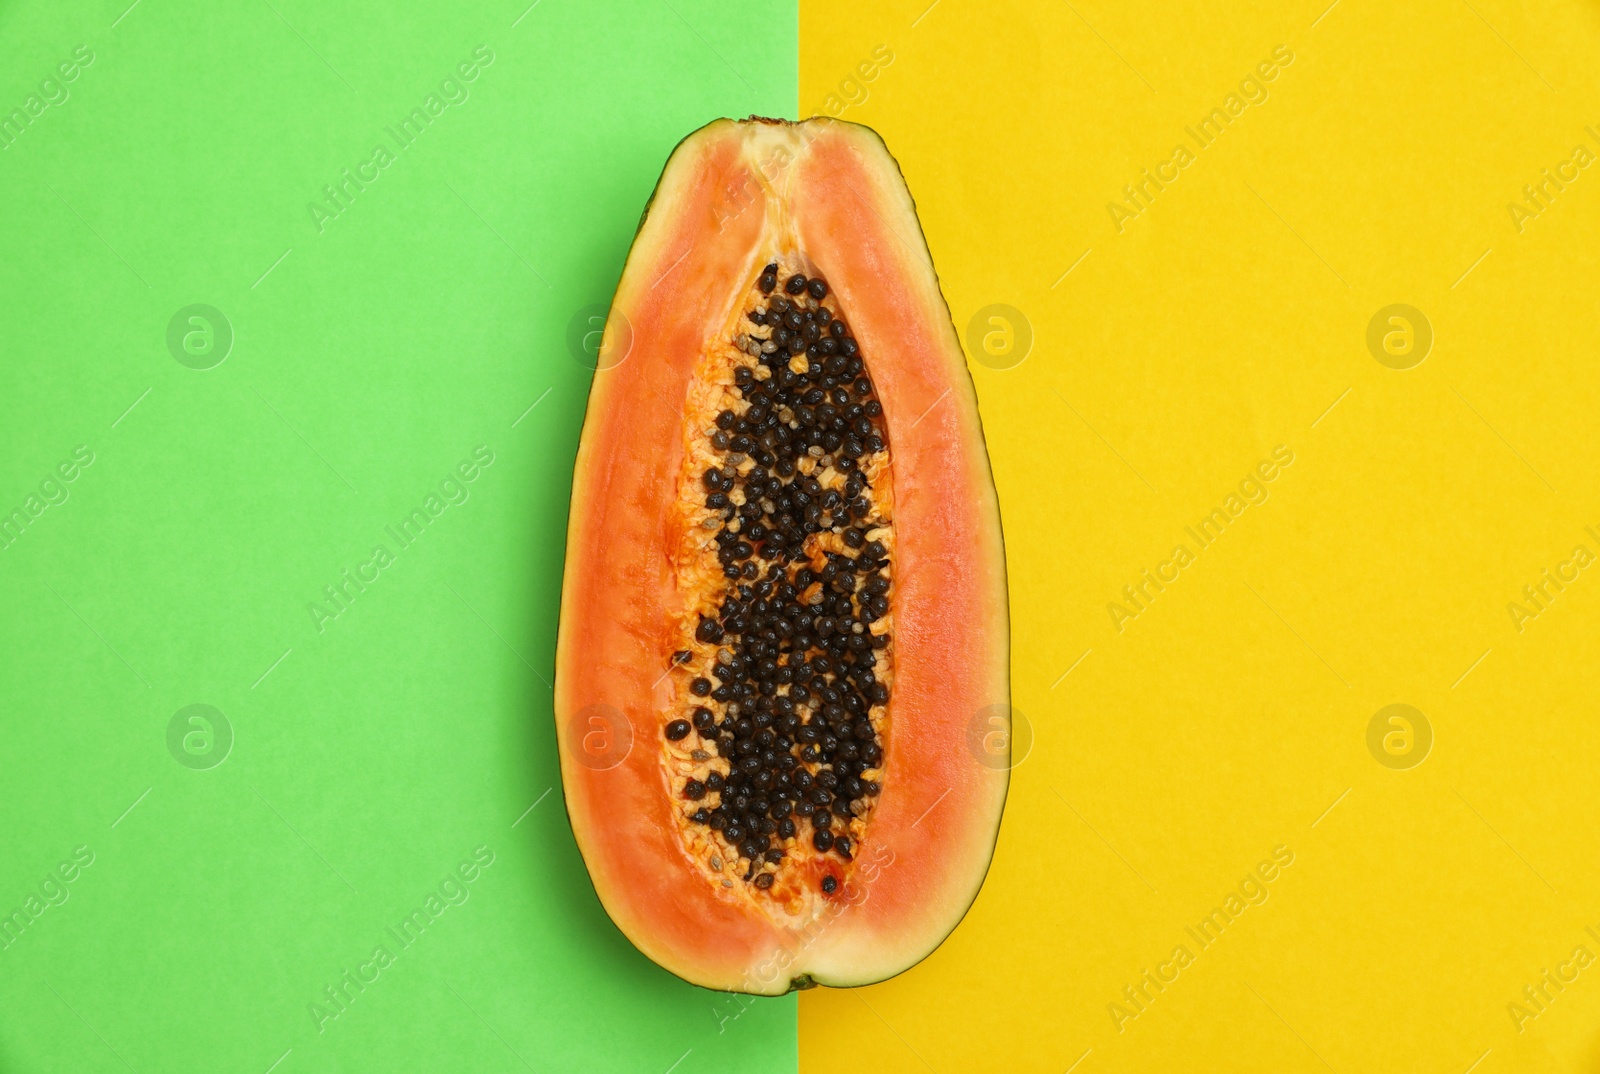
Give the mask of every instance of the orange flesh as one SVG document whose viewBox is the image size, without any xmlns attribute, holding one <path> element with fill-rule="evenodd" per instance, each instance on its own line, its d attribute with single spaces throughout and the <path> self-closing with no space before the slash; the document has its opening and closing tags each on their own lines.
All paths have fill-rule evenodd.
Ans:
<svg viewBox="0 0 1600 1074">
<path fill-rule="evenodd" d="M 851 861 L 814 849 L 809 822 L 798 822 L 796 835 L 773 841 L 785 853 L 781 862 L 753 862 L 722 834 L 690 819 L 697 809 L 713 809 L 724 795 L 711 790 L 700 800 L 688 800 L 683 791 L 690 778 L 703 782 L 712 771 L 727 776 L 730 762 L 718 754 L 715 735 L 693 730 L 682 741 L 667 741 L 664 731 L 670 720 L 687 719 L 697 706 L 709 707 L 721 720 L 731 704 L 694 696 L 688 686 L 697 676 L 715 681 L 714 668 L 726 644 L 697 641 L 695 631 L 701 617 L 717 618 L 721 601 L 737 583 L 725 578 L 716 554 L 715 534 L 724 524 L 721 512 L 707 508 L 701 476 L 708 468 L 727 467 L 731 457 L 712 446 L 716 416 L 724 410 L 741 416 L 751 407 L 734 388 L 735 369 L 751 369 L 759 382 L 771 375 L 747 349 L 766 335 L 749 322 L 742 308 L 734 327 L 706 347 L 695 370 L 684 411 L 684 463 L 678 481 L 677 522 L 680 532 L 673 568 L 684 607 L 676 622 L 677 645 L 671 663 L 673 702 L 659 718 L 665 791 L 678 806 L 675 824 L 684 849 L 719 895 L 777 919 L 812 918 L 829 902 L 820 885 L 830 875 L 839 891 L 855 872 L 853 858 L 866 850 L 872 798 L 841 830 L 851 835 L 855 848 Z M 861 457 L 858 467 L 868 483 L 862 496 L 872 505 L 868 518 L 881 523 L 865 536 L 886 546 L 885 560 L 893 561 L 892 478 L 888 446 L 882 451 Z M 807 536 L 801 549 L 807 554 L 785 572 L 792 580 L 795 566 L 823 567 L 825 552 L 848 552 L 837 526 Z M 843 490 L 847 471 L 818 465 L 819 448 L 798 462 L 799 474 L 816 477 L 824 489 Z M 891 639 L 877 654 L 876 680 L 893 690 L 893 644 Z M 871 704 L 867 715 L 887 756 L 888 707 Z M 801 265 L 794 252 L 782 252 L 769 259 L 781 265 L 780 281 Z M 796 308 L 822 308 L 842 317 L 836 303 L 789 297 Z M 870 634 L 892 636 L 892 611 L 869 626 Z M 774 877 L 770 889 L 748 882 L 764 871 Z M 810 360 L 803 354 L 791 357 L 790 368 L 803 372 Z M 860 778 L 882 782 L 882 767 L 863 770 Z M 735 468 L 743 475 L 756 464 L 746 456 Z M 799 765 L 815 776 L 824 766 L 818 761 Z M 745 502 L 742 488 L 729 494 L 736 505 Z M 780 684 L 776 696 L 788 696 L 791 687 Z M 870 361 L 863 357 L 864 375 L 870 376 Z M 807 594 L 821 588 L 813 581 Z"/>
<path fill-rule="evenodd" d="M 999 516 L 970 377 L 902 178 L 880 140 L 866 128 L 832 120 L 721 122 L 685 138 L 665 170 L 618 287 L 591 394 L 575 472 L 556 666 L 555 709 L 565 801 L 595 891 L 613 921 L 644 954 L 676 975 L 709 987 L 775 995 L 813 982 L 855 986 L 892 976 L 927 956 L 955 926 L 978 892 L 993 849 L 1008 783 L 1007 765 L 976 762 L 967 738 L 974 717 L 1008 707 L 1008 615 Z M 882 486 L 893 508 L 893 692 L 882 727 L 883 777 L 850 878 L 829 901 L 816 894 L 797 905 L 754 893 L 739 879 L 725 889 L 706 852 L 687 848 L 677 770 L 662 749 L 664 718 L 682 712 L 689 695 L 668 667 L 694 621 L 695 604 L 713 591 L 682 573 L 693 564 L 686 462 L 717 403 L 693 397 L 735 355 L 732 346 L 759 273 L 775 251 L 786 265 L 826 278 L 869 364 L 895 466 Z"/>
</svg>

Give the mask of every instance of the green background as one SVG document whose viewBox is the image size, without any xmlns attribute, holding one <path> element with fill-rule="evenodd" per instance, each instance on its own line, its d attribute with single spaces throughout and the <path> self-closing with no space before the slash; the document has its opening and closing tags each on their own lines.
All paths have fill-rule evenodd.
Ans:
<svg viewBox="0 0 1600 1074">
<path fill-rule="evenodd" d="M 571 468 L 590 371 L 567 344 L 575 316 L 611 295 L 644 202 L 673 143 L 713 116 L 795 113 L 797 13 L 793 2 L 477 3 L 403 12 L 379 3 L 120 1 L 0 7 L 0 112 L 20 107 L 80 44 L 95 58 L 1 155 L 0 514 L 20 508 L 80 445 L 94 458 L 0 556 L 0 714 L 6 733 L 0 793 L 0 914 L 18 909 L 78 846 L 95 859 L 0 955 L 0 1071 L 713 1070 L 794 1070 L 794 1000 L 740 1001 L 683 984 L 643 959 L 602 914 L 561 808 L 549 689 Z M 226 360 L 204 371 L 179 364 L 167 344 L 169 321 L 196 302 L 219 309 L 234 335 Z M 494 861 L 404 950 L 388 933 L 479 848 Z M 495 57 L 404 151 L 386 130 L 427 100 L 482 45 Z M 387 532 L 483 448 L 493 458 L 408 548 Z M 383 144 L 395 159 L 320 230 L 308 205 Z M 394 961 L 321 1028 L 308 1007 L 382 943 Z M 308 607 L 384 545 L 394 558 L 335 618 L 318 622 Z M 168 749 L 168 724 L 192 703 L 219 709 L 234 739 L 223 756 L 223 729 Z"/>
</svg>

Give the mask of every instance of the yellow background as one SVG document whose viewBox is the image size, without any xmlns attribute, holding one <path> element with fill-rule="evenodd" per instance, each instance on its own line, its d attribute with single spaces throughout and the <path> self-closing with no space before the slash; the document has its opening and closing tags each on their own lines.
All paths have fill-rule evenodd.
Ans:
<svg viewBox="0 0 1600 1074">
<path fill-rule="evenodd" d="M 1036 737 L 1015 775 L 992 872 L 966 922 L 927 962 L 881 986 L 802 995 L 801 1069 L 900 1071 L 1600 1071 L 1600 962 L 1519 1028 L 1507 1007 L 1581 945 L 1600 956 L 1600 878 L 1594 640 L 1600 624 L 1600 568 L 1591 566 L 1519 632 L 1506 606 L 1583 544 L 1600 553 L 1596 434 L 1600 167 L 1589 167 L 1519 232 L 1507 207 L 1581 144 L 1600 154 L 1600 14 L 1596 4 L 1516 5 L 1500 0 L 1213 5 L 805 0 L 801 16 L 801 115 L 831 111 L 878 128 L 907 173 L 958 329 L 991 303 L 1020 310 L 1034 337 L 1024 362 L 1006 370 L 972 362 L 1006 525 L 1014 638 L 1014 700 Z M 1380 365 L 1366 344 L 1373 315 L 1395 302 L 1419 308 L 1436 336 L 1426 360 L 1405 371 Z M 1366 745 L 1369 720 L 1393 702 L 1415 706 L 1434 732 L 1431 753 L 1409 771 L 1384 767 Z M 1208 950 L 1186 934 L 1279 844 L 1295 859 Z M 1282 44 L 1295 59 L 1203 154 L 1185 134 Z M 1281 443 L 1295 458 L 1204 552 L 1186 533 Z M 1106 206 L 1183 141 L 1198 158 L 1119 233 Z M 1120 633 L 1105 607 L 1182 542 L 1196 559 Z M 1183 943 L 1196 957 L 1137 1017 L 1117 1025 L 1108 1006 Z"/>
</svg>

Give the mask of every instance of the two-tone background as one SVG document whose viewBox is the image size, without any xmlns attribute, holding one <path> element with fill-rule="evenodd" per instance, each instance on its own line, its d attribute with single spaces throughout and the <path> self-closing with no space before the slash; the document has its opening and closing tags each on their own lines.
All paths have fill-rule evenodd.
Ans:
<svg viewBox="0 0 1600 1074">
<path fill-rule="evenodd" d="M 0 1071 L 826 1071 L 1572 1071 L 1600 1069 L 1600 891 L 1595 637 L 1599 629 L 1600 7 L 1479 0 L 1151 6 L 1080 0 L 716 4 L 693 0 L 474 2 L 458 5 L 100 0 L 0 5 L 0 985 Z M 600 912 L 561 809 L 548 693 L 570 473 L 598 324 L 659 167 L 678 138 L 713 116 L 835 114 L 881 130 L 909 179 L 978 388 L 1008 536 L 1019 762 L 990 879 L 961 929 L 922 966 L 875 988 L 754 1001 L 688 987 L 640 957 Z"/>
</svg>

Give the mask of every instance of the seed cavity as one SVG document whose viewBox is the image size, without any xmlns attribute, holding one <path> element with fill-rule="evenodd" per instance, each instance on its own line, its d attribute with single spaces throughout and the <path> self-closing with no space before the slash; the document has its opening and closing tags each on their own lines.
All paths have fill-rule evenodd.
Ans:
<svg viewBox="0 0 1600 1074">
<path fill-rule="evenodd" d="M 706 514 L 695 525 L 719 575 L 688 630 L 693 646 L 676 674 L 682 710 L 669 716 L 663 732 L 668 743 L 692 747 L 693 766 L 673 779 L 687 822 L 708 847 L 713 871 L 737 861 L 745 884 L 778 898 L 795 863 L 832 857 L 838 867 L 853 860 L 880 786 L 892 669 L 891 608 L 893 549 L 888 443 L 882 414 L 864 358 L 840 311 L 825 304 L 831 292 L 826 282 L 771 262 L 758 277 L 755 298 L 729 342 L 736 353 L 725 370 L 713 423 L 698 436 L 691 490 Z M 830 871 L 820 889 L 830 895 L 838 882 Z"/>
</svg>

